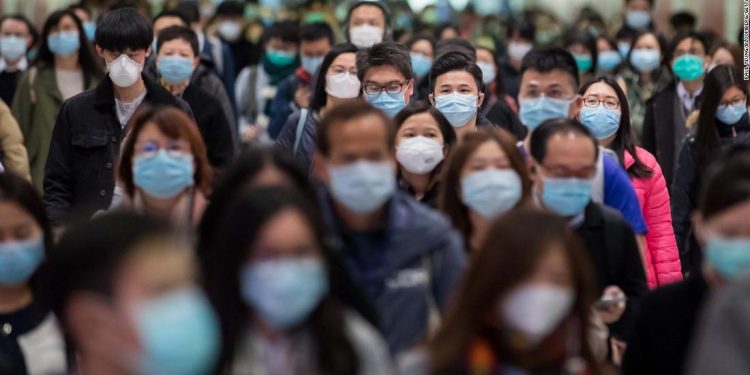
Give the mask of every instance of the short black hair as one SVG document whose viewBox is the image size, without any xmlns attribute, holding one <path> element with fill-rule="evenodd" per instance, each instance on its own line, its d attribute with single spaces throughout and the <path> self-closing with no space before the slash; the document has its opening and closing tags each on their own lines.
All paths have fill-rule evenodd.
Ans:
<svg viewBox="0 0 750 375">
<path fill-rule="evenodd" d="M 364 78 L 369 68 L 389 65 L 394 67 L 408 80 L 413 79 L 413 72 L 411 64 L 411 60 L 409 52 L 404 45 L 396 43 L 392 41 L 387 41 L 378 43 L 369 48 L 359 50 L 356 55 L 357 75 L 360 81 L 364 84 Z"/>
<path fill-rule="evenodd" d="M 429 76 L 429 82 L 430 92 L 434 94 L 436 80 L 439 76 L 452 71 L 465 71 L 472 75 L 477 85 L 478 92 L 482 92 L 483 86 L 482 70 L 473 62 L 468 59 L 463 53 L 457 52 L 450 52 L 443 55 L 438 59 L 435 60 L 431 68 Z"/>
<path fill-rule="evenodd" d="M 133 51 L 148 49 L 153 40 L 153 26 L 146 17 L 137 10 L 133 8 L 120 8 L 106 13 L 100 18 L 97 24 L 95 36 L 96 44 L 104 50 L 115 52 L 123 52 L 129 49 Z"/>
<path fill-rule="evenodd" d="M 597 39 L 589 32 L 587 30 L 571 29 L 563 36 L 563 45 L 566 49 L 575 44 L 579 44 L 589 51 L 589 53 L 592 59 L 592 64 L 590 72 L 596 72 L 597 68 L 598 52 L 597 43 Z"/>
<path fill-rule="evenodd" d="M 706 170 L 705 179 L 698 201 L 698 209 L 704 219 L 708 219 L 729 209 L 750 200 L 750 150 L 746 143 L 739 142 L 722 151 Z"/>
<path fill-rule="evenodd" d="M 310 42 L 317 41 L 325 38 L 329 41 L 330 45 L 334 45 L 335 42 L 333 30 L 328 23 L 322 22 L 316 22 L 303 25 L 299 29 L 299 38 L 301 41 Z"/>
<path fill-rule="evenodd" d="M 23 22 L 26 26 L 29 31 L 29 33 L 32 38 L 32 46 L 36 44 L 39 38 L 39 33 L 29 19 L 25 16 L 21 14 L 11 14 L 0 17 L 0 28 L 4 22 L 4 21 L 9 20 L 13 20 Z"/>
<path fill-rule="evenodd" d="M 530 153 L 534 160 L 541 164 L 544 160 L 548 150 L 548 142 L 551 137 L 557 134 L 576 134 L 584 136 L 590 140 L 595 151 L 595 161 L 598 156 L 598 145 L 597 141 L 586 127 L 577 120 L 573 119 L 552 119 L 544 122 L 531 133 L 530 146 Z"/>
<path fill-rule="evenodd" d="M 709 46 L 702 35 L 693 31 L 679 32 L 673 39 L 670 45 L 668 53 L 668 59 L 666 60 L 671 60 L 674 56 L 677 47 L 680 43 L 686 39 L 691 39 L 700 42 L 702 45 L 706 54 L 709 52 Z"/>
<path fill-rule="evenodd" d="M 174 17 L 180 19 L 181 22 L 186 26 L 190 26 L 190 24 L 189 20 L 185 17 L 184 13 L 180 12 L 176 10 L 164 10 L 158 14 L 154 17 L 152 23 L 155 24 L 157 20 L 161 18 L 170 17 Z"/>
<path fill-rule="evenodd" d="M 578 69 L 574 58 L 571 53 L 564 49 L 557 47 L 539 47 L 533 49 L 525 55 L 522 61 L 520 69 L 521 78 L 527 70 L 532 70 L 544 73 L 557 69 L 569 74 L 574 82 L 574 91 L 577 91 L 580 84 Z"/>
<path fill-rule="evenodd" d="M 191 29 L 187 27 L 175 25 L 164 29 L 158 34 L 157 45 L 157 51 L 153 51 L 156 53 L 161 49 L 163 44 L 166 42 L 177 39 L 181 39 L 188 42 L 193 50 L 194 56 L 198 57 L 200 52 L 198 39 L 196 33 Z"/>
<path fill-rule="evenodd" d="M 278 38 L 285 42 L 296 43 L 298 46 L 300 41 L 299 28 L 297 22 L 293 21 L 278 21 L 280 22 L 275 22 L 263 32 L 262 40 L 264 44 L 273 38 Z"/>
<path fill-rule="evenodd" d="M 436 60 L 440 59 L 445 54 L 453 52 L 459 52 L 467 56 L 470 61 L 476 62 L 476 48 L 468 40 L 461 38 L 453 38 L 449 39 L 440 40 L 436 43 L 434 55 Z"/>
<path fill-rule="evenodd" d="M 507 39 L 510 39 L 514 33 L 518 33 L 520 37 L 527 40 L 532 43 L 535 41 L 536 29 L 533 20 L 529 17 L 521 17 L 520 19 L 509 23 L 507 31 Z"/>
<path fill-rule="evenodd" d="M 367 116 L 374 116 L 378 117 L 386 128 L 388 145 L 391 150 L 395 147 L 395 137 L 394 135 L 395 129 L 392 125 L 392 120 L 381 111 L 365 101 L 355 101 L 346 103 L 336 106 L 323 117 L 318 127 L 317 144 L 317 149 L 320 154 L 326 157 L 330 155 L 331 148 L 330 135 L 334 126 L 360 118 Z"/>
<path fill-rule="evenodd" d="M 686 11 L 675 12 L 670 18 L 669 21 L 671 26 L 674 30 L 684 27 L 686 27 L 693 31 L 696 25 L 696 18 L 694 14 L 690 12 Z"/>
<path fill-rule="evenodd" d="M 198 2 L 193 0 L 180 0 L 177 4 L 173 9 L 183 14 L 183 15 L 191 24 L 200 21 L 200 12 L 198 6 Z"/>
<path fill-rule="evenodd" d="M 407 48 L 411 49 L 412 46 L 418 42 L 423 40 L 428 42 L 431 46 L 433 50 L 433 55 L 435 55 L 435 53 L 436 39 L 432 36 L 428 34 L 418 34 L 409 39 L 406 44 Z"/>
<path fill-rule="evenodd" d="M 216 16 L 244 16 L 244 5 L 242 2 L 234 0 L 228 0 L 230 1 L 225 1 L 219 4 L 215 12 Z"/>
</svg>

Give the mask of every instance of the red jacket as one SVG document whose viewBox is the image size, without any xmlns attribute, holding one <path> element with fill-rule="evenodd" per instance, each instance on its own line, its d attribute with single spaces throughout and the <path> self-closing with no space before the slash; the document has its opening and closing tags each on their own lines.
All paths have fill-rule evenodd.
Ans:
<svg viewBox="0 0 750 375">
<path fill-rule="evenodd" d="M 651 288 L 682 280 L 681 265 L 672 224 L 670 203 L 670 199 L 663 173 L 654 156 L 644 149 L 638 147 L 636 151 L 639 158 L 653 172 L 650 178 L 630 178 L 637 195 L 648 230 L 646 234 L 645 262 L 647 266 L 647 279 L 649 287 Z M 630 168 L 635 161 L 627 150 L 624 154 L 624 165 L 626 169 Z"/>
</svg>

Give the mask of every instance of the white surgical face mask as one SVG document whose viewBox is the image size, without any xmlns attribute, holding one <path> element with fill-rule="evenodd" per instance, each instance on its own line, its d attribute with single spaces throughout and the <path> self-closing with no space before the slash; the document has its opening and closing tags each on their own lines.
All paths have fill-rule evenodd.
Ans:
<svg viewBox="0 0 750 375">
<path fill-rule="evenodd" d="M 342 99 L 351 99 L 360 96 L 361 84 L 356 76 L 347 71 L 340 73 L 328 75 L 326 77 L 326 93 L 334 97 Z"/>
<path fill-rule="evenodd" d="M 443 145 L 433 138 L 429 138 L 422 136 L 417 136 L 402 140 L 397 148 L 397 152 L 396 156 L 400 165 L 409 172 L 417 174 L 425 174 L 433 171 L 438 164 L 444 159 L 443 149 Z"/>
<path fill-rule="evenodd" d="M 351 43 L 360 48 L 368 48 L 377 43 L 381 43 L 383 39 L 384 29 L 376 26 L 364 24 L 350 28 L 350 39 Z"/>
<path fill-rule="evenodd" d="M 524 334 L 531 343 L 538 344 L 555 329 L 570 311 L 575 301 L 575 293 L 571 290 L 547 284 L 530 284 L 526 283 L 517 287 L 504 298 L 499 305 L 500 319 L 512 329 Z"/>
<path fill-rule="evenodd" d="M 217 31 L 225 40 L 230 41 L 236 41 L 240 36 L 242 32 L 242 28 L 241 24 L 235 21 L 222 21 L 219 25 Z"/>
<path fill-rule="evenodd" d="M 118 58 L 107 64 L 107 68 L 110 78 L 116 86 L 124 88 L 129 87 L 134 85 L 140 77 L 143 66 L 137 62 L 131 59 L 125 54 L 121 54 Z"/>
<path fill-rule="evenodd" d="M 521 61 L 523 58 L 533 47 L 532 43 L 523 42 L 510 42 L 508 45 L 508 54 L 511 59 L 515 61 Z"/>
</svg>

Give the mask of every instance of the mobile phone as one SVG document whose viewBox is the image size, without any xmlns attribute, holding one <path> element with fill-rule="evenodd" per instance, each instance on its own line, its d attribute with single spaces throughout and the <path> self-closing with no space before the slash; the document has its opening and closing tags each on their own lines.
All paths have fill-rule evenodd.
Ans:
<svg viewBox="0 0 750 375">
<path fill-rule="evenodd" d="M 626 301 L 627 297 L 624 295 L 620 296 L 604 296 L 600 299 L 594 303 L 594 307 L 598 309 L 607 309 L 615 305 Z"/>
</svg>

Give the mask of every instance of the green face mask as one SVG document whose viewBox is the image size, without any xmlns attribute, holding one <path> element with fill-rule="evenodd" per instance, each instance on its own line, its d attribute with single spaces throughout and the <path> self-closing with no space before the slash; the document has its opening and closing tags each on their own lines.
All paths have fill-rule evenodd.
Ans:
<svg viewBox="0 0 750 375">
<path fill-rule="evenodd" d="M 693 81 L 698 79 L 703 75 L 704 71 L 703 60 L 698 56 L 691 54 L 686 54 L 675 59 L 672 65 L 672 69 L 675 75 L 680 79 L 686 81 Z"/>
<path fill-rule="evenodd" d="M 287 66 L 293 63 L 296 58 L 296 54 L 294 53 L 272 49 L 268 49 L 266 53 L 266 58 L 270 64 L 277 66 Z"/>
<path fill-rule="evenodd" d="M 321 22 L 321 23 L 326 22 L 326 16 L 324 13 L 316 11 L 312 11 L 314 12 L 308 12 L 304 17 L 304 24 L 316 23 Z"/>
<path fill-rule="evenodd" d="M 573 54 L 575 61 L 579 71 L 579 73 L 584 73 L 590 71 L 593 65 L 593 61 L 591 56 L 589 55 Z"/>
</svg>

